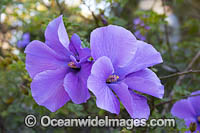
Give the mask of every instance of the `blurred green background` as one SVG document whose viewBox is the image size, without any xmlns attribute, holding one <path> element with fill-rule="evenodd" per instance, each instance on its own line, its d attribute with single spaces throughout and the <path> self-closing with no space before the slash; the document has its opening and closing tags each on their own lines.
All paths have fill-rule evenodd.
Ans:
<svg viewBox="0 0 200 133">
<path fill-rule="evenodd" d="M 118 116 L 97 108 L 94 96 L 86 104 L 77 105 L 70 102 L 54 113 L 52 113 L 45 108 L 36 104 L 31 95 L 30 86 L 31 80 L 25 68 L 25 59 L 24 48 L 18 48 L 18 41 L 22 39 L 23 33 L 30 33 L 30 40 L 37 40 L 44 41 L 44 32 L 47 25 L 50 21 L 62 14 L 64 15 L 64 21 L 69 37 L 75 32 L 80 36 L 84 47 L 89 47 L 89 40 L 91 31 L 96 28 L 110 24 L 120 25 L 130 30 L 139 39 L 141 39 L 153 45 L 162 55 L 164 62 L 151 68 L 160 78 L 165 87 L 165 95 L 162 100 L 148 96 L 151 113 L 150 118 L 174 118 L 170 113 L 170 109 L 175 101 L 186 97 L 192 92 L 200 89 L 200 76 L 199 71 L 195 72 L 190 71 L 200 70 L 200 1 L 198 0 L 39 0 L 0 0 L 0 132 L 17 133 L 15 132 L 26 133 L 47 132 L 52 133 L 61 132 L 101 133 L 99 132 L 114 133 L 145 132 L 156 133 L 154 132 L 163 133 L 184 131 L 188 130 L 184 124 L 184 121 L 176 118 L 176 128 L 164 127 L 141 128 L 139 127 L 128 130 L 124 128 L 77 128 L 73 127 L 67 128 L 45 128 L 38 125 L 33 128 L 27 128 L 24 123 L 25 116 L 29 114 L 34 114 L 39 118 L 44 115 L 48 115 L 53 118 L 83 118 L 89 115 L 93 117 L 98 116 L 103 117 L 106 115 L 112 118 L 130 118 L 123 106 L 121 106 L 121 112 Z M 168 75 L 185 71 L 189 73 L 183 75 L 179 74 L 174 76 L 164 77 Z M 140 19 L 139 23 L 135 22 Z"/>
</svg>

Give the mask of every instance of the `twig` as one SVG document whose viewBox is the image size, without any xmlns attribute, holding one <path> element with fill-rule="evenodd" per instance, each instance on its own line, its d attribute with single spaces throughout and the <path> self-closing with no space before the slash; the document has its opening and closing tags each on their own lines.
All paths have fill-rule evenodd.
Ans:
<svg viewBox="0 0 200 133">
<path fill-rule="evenodd" d="M 194 57 L 187 67 L 186 67 L 185 71 L 190 70 L 188 69 L 192 69 L 191 68 L 196 61 L 200 56 L 200 50 Z M 184 79 L 185 75 L 181 76 L 180 76 L 176 83 L 176 85 L 180 85 L 181 81 Z"/>
<path fill-rule="evenodd" d="M 192 73 L 200 73 L 200 70 L 187 70 L 189 71 L 180 72 L 169 75 L 161 77 L 160 78 L 160 79 L 164 79 L 169 78 L 180 76 Z"/>
<path fill-rule="evenodd" d="M 95 21 L 97 27 L 99 27 L 98 20 L 98 19 L 95 15 L 93 11 L 90 10 L 91 13 Z"/>
<path fill-rule="evenodd" d="M 170 57 L 171 60 L 174 64 L 174 59 L 172 54 L 172 50 L 169 40 L 169 34 L 168 30 L 168 26 L 165 22 L 164 26 L 165 32 L 165 38 L 168 49 L 168 50 Z M 166 1 L 164 0 L 162 0 L 162 4 L 165 16 L 167 14 L 166 7 L 165 9 L 166 3 Z"/>
<path fill-rule="evenodd" d="M 52 8 L 50 7 L 52 6 L 50 6 L 44 3 L 46 2 L 43 1 L 39 1 L 48 9 Z"/>
<path fill-rule="evenodd" d="M 92 16 L 95 21 L 96 26 L 99 27 L 98 19 L 94 13 L 91 9 L 90 6 L 87 5 L 84 0 L 81 0 L 82 3 L 87 6 L 88 10 L 91 12 Z"/>
<path fill-rule="evenodd" d="M 2 117 L 0 115 L 0 128 L 1 130 L 0 131 L 3 133 L 5 133 L 5 127 L 4 126 Z"/>
<path fill-rule="evenodd" d="M 165 104 L 170 103 L 174 101 L 176 101 L 181 100 L 179 99 L 172 99 L 170 100 L 156 104 L 155 107 Z M 195 94 L 197 95 L 193 95 L 183 96 L 181 99 L 185 99 L 189 97 L 200 96 L 200 94 Z"/>
<path fill-rule="evenodd" d="M 58 0 L 56 0 L 56 3 L 59 9 L 61 15 L 62 13 L 63 15 L 63 9 Z"/>
<path fill-rule="evenodd" d="M 200 56 L 200 51 L 198 51 L 198 52 L 194 57 L 187 67 L 186 67 L 185 71 L 190 70 L 188 69 L 192 69 L 191 68 L 196 61 Z M 184 79 L 185 75 L 181 75 L 178 79 L 175 84 L 176 86 L 179 85 L 180 85 L 181 81 Z M 168 108 L 169 104 L 165 104 L 165 106 L 162 112 L 162 114 L 166 114 L 165 113 Z M 173 96 L 175 91 L 173 90 L 172 90 L 169 95 L 169 97 L 171 100 Z"/>
</svg>

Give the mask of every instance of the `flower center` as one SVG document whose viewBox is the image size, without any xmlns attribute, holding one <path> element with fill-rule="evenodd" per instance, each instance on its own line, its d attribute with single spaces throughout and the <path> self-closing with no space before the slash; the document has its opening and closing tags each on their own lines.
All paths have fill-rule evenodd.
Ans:
<svg viewBox="0 0 200 133">
<path fill-rule="evenodd" d="M 76 63 L 72 61 L 68 63 L 68 67 L 72 68 L 73 69 L 78 69 L 79 71 L 80 67 L 78 67 Z"/>
<path fill-rule="evenodd" d="M 110 75 L 106 81 L 106 83 L 110 83 L 115 82 L 119 79 L 119 76 L 115 75 Z"/>
<path fill-rule="evenodd" d="M 198 115 L 197 120 L 200 124 L 200 116 L 199 117 Z"/>
<path fill-rule="evenodd" d="M 196 131 L 197 125 L 195 122 L 191 122 L 189 128 L 191 132 L 192 132 Z"/>
</svg>

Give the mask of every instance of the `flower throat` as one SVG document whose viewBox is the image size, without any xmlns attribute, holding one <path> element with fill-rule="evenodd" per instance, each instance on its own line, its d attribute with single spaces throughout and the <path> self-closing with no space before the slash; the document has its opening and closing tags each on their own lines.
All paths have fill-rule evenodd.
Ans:
<svg viewBox="0 0 200 133">
<path fill-rule="evenodd" d="M 77 65 L 75 62 L 72 61 L 68 63 L 68 67 L 69 67 L 76 70 L 80 70 L 80 67 L 78 66 Z"/>
<path fill-rule="evenodd" d="M 111 83 L 116 82 L 119 78 L 119 76 L 115 75 L 110 75 L 106 81 L 106 83 Z"/>
</svg>

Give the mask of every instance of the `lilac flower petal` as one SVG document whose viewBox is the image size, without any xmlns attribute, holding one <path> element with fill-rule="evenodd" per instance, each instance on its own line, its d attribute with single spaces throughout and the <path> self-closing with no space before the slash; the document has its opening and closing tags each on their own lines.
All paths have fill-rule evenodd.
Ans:
<svg viewBox="0 0 200 133">
<path fill-rule="evenodd" d="M 196 114 L 200 116 L 200 105 L 199 107 L 200 103 L 200 91 L 196 91 L 191 94 L 192 95 L 199 95 L 197 96 L 192 96 L 188 98 L 189 101 L 193 107 L 195 112 L 196 112 Z M 198 105 L 198 106 L 197 107 L 197 105 Z"/>
<path fill-rule="evenodd" d="M 36 41 L 33 41 L 27 46 L 25 50 L 26 56 L 26 68 L 28 72 L 32 79 L 37 73 L 39 73 L 46 70 L 51 70 L 56 69 L 62 67 L 66 67 L 69 60 L 70 59 L 66 57 L 62 57 L 58 55 L 50 48 L 45 44 L 39 41 L 35 40 Z"/>
<path fill-rule="evenodd" d="M 64 47 L 69 50 L 69 43 L 70 43 L 67 32 L 66 31 L 62 16 L 62 15 L 59 17 L 60 21 L 60 22 L 57 33 L 58 33 L 59 40 Z"/>
<path fill-rule="evenodd" d="M 192 119 L 194 118 L 196 113 L 193 108 L 191 104 L 188 100 L 184 99 L 183 100 L 177 101 L 173 106 L 171 110 L 172 115 L 173 115 L 181 119 Z"/>
<path fill-rule="evenodd" d="M 143 118 L 148 119 L 150 114 L 150 109 L 147 102 L 147 98 L 143 96 L 133 92 L 134 91 L 130 90 L 129 91 L 132 96 L 133 102 L 134 114 L 133 114 L 134 116 L 132 117 L 137 118 Z"/>
<path fill-rule="evenodd" d="M 106 79 L 111 75 L 114 73 L 114 69 L 111 61 L 108 57 L 104 56 L 100 57 L 93 65 L 91 70 L 91 74 L 97 77 L 103 81 L 106 82 Z"/>
<path fill-rule="evenodd" d="M 87 84 L 88 88 L 96 97 L 97 98 L 96 103 L 98 107 L 113 113 L 119 114 L 120 110 L 120 105 L 119 101 L 108 86 L 107 87 L 106 80 L 114 71 L 112 64 L 109 58 L 104 56 L 102 57 L 101 57 L 94 63 L 92 67 L 91 74 L 88 79 Z"/>
<path fill-rule="evenodd" d="M 163 62 L 162 58 L 159 52 L 154 48 L 153 47 L 153 46 L 142 41 L 137 41 L 138 48 L 136 52 L 135 57 L 130 61 L 128 65 L 124 67 L 119 69 L 118 71 L 119 75 L 126 75 L 126 74 L 138 71 L 148 67 L 150 67 Z"/>
<path fill-rule="evenodd" d="M 150 111 L 149 107 L 147 103 L 147 99 L 144 97 L 137 94 L 132 91 L 129 90 L 127 85 L 123 83 L 118 83 L 120 84 L 110 84 L 109 87 L 112 88 L 112 89 L 117 95 L 128 112 L 132 118 L 144 118 L 148 119 L 150 112 Z"/>
<path fill-rule="evenodd" d="M 176 102 L 173 106 L 171 110 L 172 115 L 173 115 L 181 119 L 184 119 L 187 126 L 189 129 L 189 127 L 192 121 L 193 122 L 197 123 L 197 130 L 199 130 L 200 132 L 200 125 L 197 121 L 197 118 L 200 114 L 200 110 L 198 109 L 200 109 L 198 105 L 199 105 L 200 96 L 191 96 L 186 99 L 182 99 L 182 100 Z M 190 95 L 196 95 L 200 94 L 200 91 L 195 91 L 197 92 L 194 92 Z"/>
<path fill-rule="evenodd" d="M 91 50 L 88 48 L 82 48 L 79 54 L 80 55 L 80 59 L 87 58 L 91 57 Z"/>
<path fill-rule="evenodd" d="M 63 80 L 67 70 L 63 68 L 64 69 L 49 70 L 42 72 L 36 75 L 33 80 L 31 84 L 31 89 L 32 95 L 35 101 L 40 105 L 44 106 L 52 112 L 54 112 L 58 109 L 62 107 L 65 103 L 69 101 L 70 99 L 68 95 L 64 89 L 63 84 Z"/>
<path fill-rule="evenodd" d="M 164 94 L 164 87 L 161 83 L 159 79 L 155 73 L 149 69 L 146 68 L 146 69 L 141 70 L 134 73 L 130 74 L 125 78 L 124 82 L 128 85 L 130 89 L 133 89 L 140 92 L 154 96 L 160 98 L 162 98 Z"/>
<path fill-rule="evenodd" d="M 87 80 L 91 70 L 91 63 L 88 62 L 81 65 L 81 70 L 78 72 L 71 72 L 66 75 L 64 81 L 64 85 L 65 89 L 69 96 L 72 100 L 74 103 L 79 104 L 85 102 L 89 99 L 90 95 L 90 94 L 87 87 Z"/>
<path fill-rule="evenodd" d="M 133 116 L 134 112 L 133 104 L 133 100 L 130 93 L 128 89 L 128 86 L 122 82 L 121 83 L 115 84 L 108 84 L 109 88 L 111 88 L 116 94 L 119 98 L 129 114 L 130 114 L 131 117 L 134 118 Z"/>
<path fill-rule="evenodd" d="M 109 25 L 109 26 L 98 28 L 94 30 L 91 34 L 90 42 L 91 44 L 91 52 L 92 56 L 96 61 L 99 57 L 104 56 L 106 56 L 110 58 L 112 63 L 114 67 L 121 67 L 128 63 L 134 56 L 135 52 L 137 48 L 134 44 L 136 43 L 136 39 L 133 34 L 129 31 L 119 26 Z"/>
<path fill-rule="evenodd" d="M 73 55 L 70 55 L 71 62 L 72 60 L 74 63 L 78 64 L 77 60 L 76 59 Z"/>
<path fill-rule="evenodd" d="M 67 50 L 69 46 L 67 45 L 69 45 L 69 41 L 67 33 L 65 29 L 65 28 L 62 18 L 62 14 L 61 16 L 55 19 L 49 23 L 45 31 L 45 41 L 46 39 L 45 43 L 56 52 L 58 53 L 56 54 L 66 55 L 68 54 L 68 50 Z"/>
<path fill-rule="evenodd" d="M 87 84 L 90 91 L 92 91 L 92 92 L 96 97 L 96 101 L 97 107 L 101 108 L 102 109 L 106 110 L 112 113 L 119 114 L 120 110 L 120 103 L 116 96 L 115 96 L 111 90 L 104 81 L 103 81 L 97 77 L 93 75 L 90 75 L 88 79 L 88 80 Z"/>
<path fill-rule="evenodd" d="M 75 54 L 75 55 L 79 55 L 80 49 L 81 51 L 81 41 L 78 35 L 77 34 L 73 34 L 71 38 L 69 46 L 69 50 Z"/>
<path fill-rule="evenodd" d="M 76 56 L 79 56 L 80 59 L 83 58 L 91 56 L 91 53 L 89 48 L 82 48 L 81 43 L 80 37 L 76 34 L 73 34 L 70 41 L 69 48 L 72 53 Z"/>
</svg>

